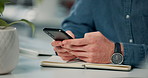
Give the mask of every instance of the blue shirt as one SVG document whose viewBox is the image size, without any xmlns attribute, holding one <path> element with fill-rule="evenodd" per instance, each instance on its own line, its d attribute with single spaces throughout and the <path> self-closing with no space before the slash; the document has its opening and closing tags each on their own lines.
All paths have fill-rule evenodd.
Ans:
<svg viewBox="0 0 148 78">
<path fill-rule="evenodd" d="M 77 38 L 83 38 L 85 33 L 99 31 L 104 35 L 110 40 L 114 42 L 118 42 L 123 43 L 124 49 L 124 60 L 123 64 L 126 64 L 131 65 L 135 67 L 138 67 L 145 58 L 148 53 L 148 5 L 148 0 L 76 0 L 76 1 L 73 7 L 72 7 L 70 15 L 65 19 L 62 25 L 62 27 L 66 32 L 66 30 L 70 30 L 75 34 Z"/>
</svg>

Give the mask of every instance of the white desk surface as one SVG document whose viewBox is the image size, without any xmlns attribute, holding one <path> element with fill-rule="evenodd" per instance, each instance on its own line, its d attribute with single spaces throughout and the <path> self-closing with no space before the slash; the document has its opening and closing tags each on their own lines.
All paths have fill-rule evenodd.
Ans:
<svg viewBox="0 0 148 78">
<path fill-rule="evenodd" d="M 84 69 L 73 69 L 57 68 L 48 68 L 42 67 L 41 68 L 40 63 L 42 60 L 49 59 L 46 57 L 37 57 L 31 58 L 27 56 L 21 55 L 19 61 L 18 65 L 17 66 L 12 72 L 12 73 L 5 75 L 0 75 L 0 78 L 148 78 L 148 69 L 133 69 L 133 70 L 129 72 L 117 71 L 100 70 Z"/>
</svg>

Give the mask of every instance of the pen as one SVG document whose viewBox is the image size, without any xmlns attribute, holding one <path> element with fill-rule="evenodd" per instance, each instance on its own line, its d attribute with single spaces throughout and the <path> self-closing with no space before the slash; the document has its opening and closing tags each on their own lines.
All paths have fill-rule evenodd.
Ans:
<svg viewBox="0 0 148 78">
<path fill-rule="evenodd" d="M 50 54 L 38 54 L 38 56 L 53 56 Z"/>
</svg>

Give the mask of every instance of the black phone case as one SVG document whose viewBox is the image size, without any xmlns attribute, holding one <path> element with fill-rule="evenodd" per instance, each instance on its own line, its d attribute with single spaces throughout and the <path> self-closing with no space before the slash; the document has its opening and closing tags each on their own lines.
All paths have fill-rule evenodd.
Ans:
<svg viewBox="0 0 148 78">
<path fill-rule="evenodd" d="M 73 38 L 66 33 L 66 32 L 61 29 L 49 28 L 45 28 L 42 30 L 52 38 L 57 41 L 61 41 L 67 39 L 71 39 Z"/>
</svg>

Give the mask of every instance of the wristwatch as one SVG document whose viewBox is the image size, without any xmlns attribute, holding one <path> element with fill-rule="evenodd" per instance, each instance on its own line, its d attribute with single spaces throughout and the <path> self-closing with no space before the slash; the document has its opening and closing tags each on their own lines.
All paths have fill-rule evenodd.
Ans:
<svg viewBox="0 0 148 78">
<path fill-rule="evenodd" d="M 114 64 L 122 64 L 123 60 L 123 56 L 121 52 L 121 47 L 120 43 L 115 43 L 114 53 L 111 58 L 111 62 Z"/>
</svg>

